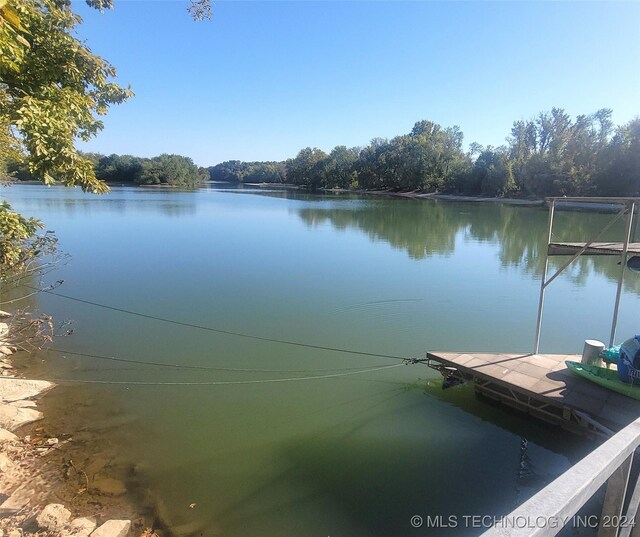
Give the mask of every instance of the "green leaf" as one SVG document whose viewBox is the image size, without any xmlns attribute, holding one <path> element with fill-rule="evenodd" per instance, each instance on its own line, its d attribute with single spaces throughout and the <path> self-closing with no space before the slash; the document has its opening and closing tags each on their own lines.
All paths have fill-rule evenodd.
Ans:
<svg viewBox="0 0 640 537">
<path fill-rule="evenodd" d="M 20 18 L 17 12 L 7 5 L 5 0 L 5 5 L 0 6 L 0 16 L 12 26 L 19 31 L 26 32 L 21 23 Z"/>
</svg>

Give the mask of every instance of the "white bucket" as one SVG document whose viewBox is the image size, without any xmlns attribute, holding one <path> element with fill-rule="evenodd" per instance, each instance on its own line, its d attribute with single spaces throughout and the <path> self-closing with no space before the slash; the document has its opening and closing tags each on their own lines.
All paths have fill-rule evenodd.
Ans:
<svg viewBox="0 0 640 537">
<path fill-rule="evenodd" d="M 599 341 L 595 340 L 585 340 L 582 356 L 581 362 L 584 364 L 600 366 L 602 365 L 602 361 L 600 357 L 600 352 L 605 349 L 605 344 Z"/>
</svg>

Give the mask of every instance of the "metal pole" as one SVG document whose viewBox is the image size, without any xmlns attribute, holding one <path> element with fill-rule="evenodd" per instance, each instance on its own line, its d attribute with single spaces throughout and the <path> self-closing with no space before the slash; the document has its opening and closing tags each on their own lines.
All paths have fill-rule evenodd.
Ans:
<svg viewBox="0 0 640 537">
<path fill-rule="evenodd" d="M 626 214 L 627 210 L 625 205 L 619 212 L 600 232 L 595 238 L 586 243 L 565 263 L 557 270 L 553 276 L 546 280 L 545 287 L 547 287 L 574 261 L 600 239 L 618 220 Z"/>
<path fill-rule="evenodd" d="M 624 272 L 626 268 L 627 255 L 628 247 L 630 239 L 634 213 L 635 209 L 635 202 L 632 202 L 627 219 L 627 223 L 625 236 L 625 240 L 621 257 L 620 265 L 621 265 L 617 288 L 613 317 L 609 345 L 610 347 L 614 345 L 619 306 L 624 275 Z"/>
<path fill-rule="evenodd" d="M 538 354 L 541 330 L 544 299 L 548 266 L 548 257 L 549 245 L 552 239 L 552 231 L 555 208 L 555 200 L 552 200 L 551 206 L 549 212 L 547 241 L 545 249 L 545 259 L 540 289 L 539 303 L 534 346 L 534 354 Z"/>
</svg>

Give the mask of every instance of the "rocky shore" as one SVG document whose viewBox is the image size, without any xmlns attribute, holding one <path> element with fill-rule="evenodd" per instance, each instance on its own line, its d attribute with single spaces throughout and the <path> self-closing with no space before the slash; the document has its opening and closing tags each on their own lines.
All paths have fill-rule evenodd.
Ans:
<svg viewBox="0 0 640 537">
<path fill-rule="evenodd" d="M 37 407 L 38 398 L 56 386 L 50 382 L 20 378 L 10 358 L 18 349 L 11 342 L 10 324 L 5 321 L 12 316 L 0 310 L 0 537 L 46 536 L 51 537 L 124 537 L 132 535 L 152 536 L 156 534 L 148 528 L 144 517 L 134 518 L 135 508 L 123 498 L 125 486 L 122 481 L 109 476 L 104 461 L 94 460 L 83 468 L 74 463 L 69 448 L 74 442 L 71 434 L 53 436 L 40 424 L 44 417 Z"/>
</svg>

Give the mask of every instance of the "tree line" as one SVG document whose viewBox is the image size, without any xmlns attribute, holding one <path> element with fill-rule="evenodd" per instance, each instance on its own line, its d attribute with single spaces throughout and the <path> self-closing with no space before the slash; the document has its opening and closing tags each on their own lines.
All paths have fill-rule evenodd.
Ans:
<svg viewBox="0 0 640 537">
<path fill-rule="evenodd" d="M 262 162 L 244 162 L 237 160 L 232 160 L 218 164 L 207 169 L 211 181 L 219 182 L 244 183 L 284 183 L 286 179 L 286 167 L 284 162 L 276 162 L 272 161 Z"/>
<path fill-rule="evenodd" d="M 194 164 L 191 158 L 173 154 L 164 154 L 151 158 L 146 158 L 129 155 L 104 155 L 97 153 L 81 153 L 82 157 L 92 163 L 96 178 L 110 184 L 163 185 L 187 188 L 193 188 L 209 180 L 209 175 L 206 169 L 201 168 Z M 8 171 L 19 180 L 30 180 L 35 179 L 28 170 L 24 163 L 17 161 L 9 162 Z"/>
<path fill-rule="evenodd" d="M 549 112 L 542 112 L 532 119 L 515 121 L 504 146 L 494 147 L 472 143 L 467 151 L 463 151 L 463 133 L 458 126 L 446 128 L 427 120 L 417 122 L 410 133 L 389 139 L 374 138 L 366 148 L 337 146 L 328 154 L 317 148 L 305 147 L 295 157 L 283 162 L 254 162 L 228 161 L 209 168 L 210 178 L 218 181 L 288 183 L 309 188 L 436 192 L 468 195 L 503 196 L 599 195 L 608 196 L 640 196 L 640 117 L 614 128 L 611 109 L 602 109 L 590 115 L 580 115 L 573 119 L 562 109 L 554 108 Z"/>
<path fill-rule="evenodd" d="M 287 183 L 311 189 L 341 189 L 402 192 L 437 192 L 467 195 L 502 196 L 550 196 L 567 195 L 640 196 L 640 117 L 614 128 L 611 109 L 602 109 L 590 115 L 580 115 L 573 119 L 562 109 L 554 108 L 549 112 L 542 112 L 532 119 L 515 121 L 504 146 L 494 147 L 472 143 L 466 152 L 463 148 L 463 133 L 458 126 L 444 128 L 428 120 L 418 121 L 409 133 L 389 139 L 374 138 L 366 148 L 338 146 L 328 153 L 317 148 L 305 147 L 293 158 L 284 161 L 246 162 L 230 160 L 208 168 L 197 167 L 189 157 L 165 154 L 151 158 L 112 154 L 82 153 L 82 157 L 92 163 L 96 178 L 112 184 L 167 185 L 192 188 L 208 180 L 235 183 Z M 33 179 L 25 165 L 15 161 L 7 166 L 10 174 L 20 179 Z"/>
</svg>

